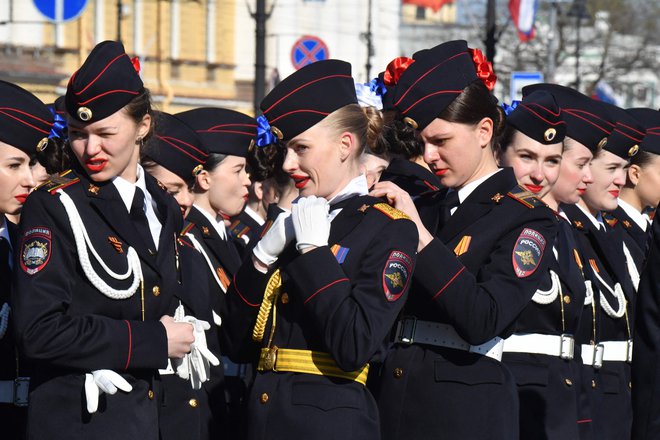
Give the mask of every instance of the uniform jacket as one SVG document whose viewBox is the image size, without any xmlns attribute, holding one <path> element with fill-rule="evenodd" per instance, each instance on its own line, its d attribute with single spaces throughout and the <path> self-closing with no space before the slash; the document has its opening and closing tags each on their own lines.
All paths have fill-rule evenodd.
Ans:
<svg viewBox="0 0 660 440">
<path fill-rule="evenodd" d="M 562 439 L 579 438 L 579 425 L 587 424 L 589 419 L 580 406 L 580 389 L 582 362 L 578 343 L 572 360 L 541 354 L 519 353 L 504 353 L 503 361 L 514 375 L 519 392 L 520 406 L 520 438 Z M 574 336 L 579 332 L 586 294 L 582 252 L 576 240 L 571 224 L 562 217 L 558 215 L 559 225 L 552 252 L 546 254 L 549 261 L 548 268 L 533 298 L 516 321 L 515 334 L 534 333 L 559 336 L 563 334 Z M 585 317 L 591 323 L 590 316 Z"/>
<path fill-rule="evenodd" d="M 384 343 L 405 300 L 414 262 L 414 255 L 418 240 L 415 225 L 401 214 L 378 199 L 367 196 L 355 196 L 341 203 L 343 209 L 332 222 L 328 246 L 323 246 L 300 256 L 292 244 L 286 248 L 273 269 L 280 268 L 282 275 L 282 292 L 271 313 L 262 343 L 256 343 L 251 339 L 256 317 L 264 296 L 264 288 L 272 273 L 263 274 L 256 270 L 250 260 L 246 260 L 237 273 L 228 295 L 228 315 L 226 333 L 232 345 L 230 353 L 236 361 L 253 361 L 258 358 L 260 348 L 267 345 L 272 331 L 271 347 L 311 350 L 328 353 L 343 371 L 356 371 L 369 362 L 382 360 Z M 321 439 L 379 439 L 378 413 L 375 402 L 369 391 L 359 382 L 318 375 L 268 371 L 257 372 L 248 401 L 248 439 L 308 438 Z"/>
<path fill-rule="evenodd" d="M 627 269 L 623 252 L 621 232 L 608 226 L 605 232 L 598 229 L 579 207 L 573 205 L 562 206 L 578 232 L 585 258 L 585 265 L 588 269 L 585 273 L 593 288 L 595 306 L 588 305 L 596 312 L 595 342 L 593 336 L 586 337 L 593 333 L 588 318 L 583 321 L 581 343 L 586 344 L 604 341 L 625 341 L 631 338 L 629 327 L 633 325 L 634 288 Z M 593 433 L 595 438 L 612 439 L 625 438 L 629 435 L 632 417 L 630 406 L 630 365 L 625 362 L 612 362 L 606 361 L 600 369 L 596 370 L 589 366 L 584 367 L 584 389 L 591 407 Z M 612 293 L 619 282 L 627 302 L 626 312 L 622 317 L 617 318 L 607 313 L 605 303 L 609 304 L 611 308 L 621 310 L 616 296 Z"/>
<path fill-rule="evenodd" d="M 505 168 L 481 183 L 461 204 L 446 224 L 440 226 L 433 241 L 420 252 L 409 299 L 404 314 L 423 320 L 451 324 L 462 338 L 470 344 L 479 345 L 499 336 L 506 337 L 512 333 L 517 318 L 529 303 L 549 265 L 545 254 L 550 253 L 556 230 L 554 213 L 537 199 L 509 194 L 518 187 L 511 169 Z M 442 434 L 446 438 L 475 438 L 516 439 L 518 434 L 518 402 L 514 379 L 508 369 L 500 362 L 491 358 L 461 350 L 417 344 L 408 345 L 396 344 L 382 369 L 380 403 L 384 439 L 430 439 Z"/>
<path fill-rule="evenodd" d="M 660 223 L 656 217 L 652 224 L 650 247 L 646 268 L 642 274 L 638 294 L 636 306 L 636 319 L 634 335 L 632 374 L 632 398 L 633 412 L 632 439 L 637 440 L 647 440 L 660 438 L 660 402 L 657 397 L 660 392 L 660 273 Z"/>
<path fill-rule="evenodd" d="M 158 438 L 158 404 L 161 398 L 157 369 L 167 366 L 167 339 L 165 330 L 159 319 L 173 310 L 181 301 L 189 310 L 202 310 L 209 300 L 205 288 L 185 288 L 199 283 L 198 255 L 190 246 L 180 244 L 177 238 L 183 222 L 177 204 L 149 175 L 145 175 L 146 187 L 155 202 L 162 226 L 157 253 L 146 245 L 132 222 L 115 186 L 111 182 L 93 183 L 84 175 L 69 171 L 32 193 L 23 207 L 12 297 L 14 308 L 14 326 L 21 348 L 36 364 L 31 383 L 29 414 L 29 438 L 104 439 L 126 438 L 144 440 Z M 97 289 L 83 271 L 69 218 L 59 198 L 58 188 L 69 195 L 76 207 L 91 243 L 105 265 L 118 274 L 126 273 L 129 247 L 136 251 L 144 277 L 143 286 L 127 299 L 111 299 Z M 101 395 L 98 412 L 87 414 L 84 389 L 85 373 L 98 369 L 111 369 L 121 374 L 134 387 L 130 393 L 119 392 L 112 396 Z M 94 272 L 106 283 L 115 289 L 127 289 L 133 280 L 132 275 L 123 281 L 111 278 L 88 251 Z"/>
</svg>

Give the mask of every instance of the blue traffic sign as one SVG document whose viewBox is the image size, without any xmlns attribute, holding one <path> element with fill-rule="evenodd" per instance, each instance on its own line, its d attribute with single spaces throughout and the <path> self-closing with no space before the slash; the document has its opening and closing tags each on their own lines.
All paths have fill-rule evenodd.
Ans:
<svg viewBox="0 0 660 440">
<path fill-rule="evenodd" d="M 511 72 L 510 91 L 510 97 L 511 102 L 522 99 L 522 88 L 528 85 L 539 83 L 541 83 L 545 80 L 542 72 Z"/>
<path fill-rule="evenodd" d="M 303 36 L 294 43 L 291 54 L 291 60 L 294 67 L 298 69 L 317 61 L 329 59 L 329 52 L 326 44 L 322 40 L 317 37 L 311 36 Z"/>
<path fill-rule="evenodd" d="M 73 20 L 77 18 L 84 10 L 89 0 L 33 0 L 33 2 L 36 7 L 44 16 L 50 20 L 59 22 Z"/>
</svg>

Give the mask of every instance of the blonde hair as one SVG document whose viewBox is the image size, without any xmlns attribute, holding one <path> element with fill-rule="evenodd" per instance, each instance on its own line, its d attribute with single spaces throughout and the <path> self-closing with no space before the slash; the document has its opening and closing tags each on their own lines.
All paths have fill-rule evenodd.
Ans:
<svg viewBox="0 0 660 440">
<path fill-rule="evenodd" d="M 380 135 L 382 130 L 383 120 L 381 112 L 374 107 L 362 107 L 357 104 L 350 104 L 334 111 L 323 120 L 323 123 L 330 127 L 337 133 L 349 132 L 355 134 L 359 142 L 358 156 L 364 151 L 365 147 L 371 149 Z"/>
</svg>

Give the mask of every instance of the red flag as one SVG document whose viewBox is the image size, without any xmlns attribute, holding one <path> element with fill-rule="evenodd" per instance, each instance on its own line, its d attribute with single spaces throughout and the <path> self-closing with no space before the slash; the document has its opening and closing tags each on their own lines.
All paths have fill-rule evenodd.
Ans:
<svg viewBox="0 0 660 440">
<path fill-rule="evenodd" d="M 422 7 L 431 8 L 435 13 L 445 4 L 449 4 L 454 3 L 454 0 L 402 0 L 402 4 L 410 4 Z"/>
</svg>

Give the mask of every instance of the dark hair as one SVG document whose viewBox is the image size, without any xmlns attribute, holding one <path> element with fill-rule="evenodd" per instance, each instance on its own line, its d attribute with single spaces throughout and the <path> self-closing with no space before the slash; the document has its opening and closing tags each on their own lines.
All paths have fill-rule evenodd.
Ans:
<svg viewBox="0 0 660 440">
<path fill-rule="evenodd" d="M 633 156 L 630 162 L 630 165 L 636 165 L 642 168 L 650 164 L 653 159 L 659 155 L 642 150 L 639 150 L 637 154 Z"/>
<path fill-rule="evenodd" d="M 264 181 L 269 178 L 276 176 L 289 177 L 282 169 L 286 153 L 285 148 L 277 143 L 261 147 L 253 146 L 249 151 L 246 158 L 248 170 L 252 181 Z"/>
<path fill-rule="evenodd" d="M 206 162 L 204 166 L 204 170 L 211 171 L 212 171 L 229 155 L 217 153 L 209 153 L 209 155 Z"/>
<path fill-rule="evenodd" d="M 124 108 L 129 116 L 137 123 L 141 122 L 145 115 L 149 114 L 152 118 L 152 121 L 149 130 L 142 140 L 146 143 L 154 133 L 155 129 L 155 124 L 154 111 L 152 107 L 151 95 L 149 89 L 144 88 L 142 92 L 133 98 Z"/>
<path fill-rule="evenodd" d="M 399 156 L 408 160 L 423 155 L 424 147 L 421 137 L 418 131 L 408 124 L 402 122 L 396 110 L 388 110 L 383 113 L 383 122 L 382 129 L 371 147 L 371 151 L 375 154 L 381 156 Z"/>
<path fill-rule="evenodd" d="M 438 117 L 449 122 L 475 125 L 485 117 L 490 118 L 493 122 L 493 138 L 491 142 L 493 146 L 497 145 L 497 140 L 502 134 L 506 126 L 506 117 L 504 111 L 498 104 L 497 100 L 486 87 L 481 80 L 476 80 L 465 88 L 461 94 L 448 105 Z"/>
<path fill-rule="evenodd" d="M 46 148 L 36 154 L 35 158 L 46 170 L 49 175 L 58 174 L 70 168 L 75 161 L 71 162 L 73 156 L 68 143 L 62 139 L 53 137 L 48 140 L 48 144 Z"/>
</svg>

